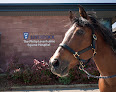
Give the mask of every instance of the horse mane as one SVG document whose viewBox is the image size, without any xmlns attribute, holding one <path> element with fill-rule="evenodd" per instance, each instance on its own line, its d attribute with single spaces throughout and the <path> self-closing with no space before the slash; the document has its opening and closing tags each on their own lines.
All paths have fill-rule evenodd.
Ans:
<svg viewBox="0 0 116 92">
<path fill-rule="evenodd" d="M 79 26 L 83 26 L 81 27 L 87 26 L 93 29 L 94 27 L 94 31 L 95 29 L 97 33 L 98 31 L 102 36 L 105 42 L 109 45 L 110 45 L 114 52 L 115 54 L 116 52 L 116 40 L 111 30 L 110 30 L 100 23 L 99 22 L 94 15 L 93 17 L 92 14 L 88 14 L 89 18 L 90 18 L 91 22 L 87 20 L 82 18 L 82 17 L 79 18 L 75 17 L 75 20 L 74 18 L 73 23 L 75 23 Z"/>
</svg>

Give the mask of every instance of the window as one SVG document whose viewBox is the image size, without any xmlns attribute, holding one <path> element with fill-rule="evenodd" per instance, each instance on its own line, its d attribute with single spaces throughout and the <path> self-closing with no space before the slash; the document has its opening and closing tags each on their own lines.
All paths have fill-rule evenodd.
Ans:
<svg viewBox="0 0 116 92">
<path fill-rule="evenodd" d="M 111 19 L 100 19 L 100 23 L 104 25 L 104 26 L 110 30 L 112 30 L 112 28 Z"/>
</svg>

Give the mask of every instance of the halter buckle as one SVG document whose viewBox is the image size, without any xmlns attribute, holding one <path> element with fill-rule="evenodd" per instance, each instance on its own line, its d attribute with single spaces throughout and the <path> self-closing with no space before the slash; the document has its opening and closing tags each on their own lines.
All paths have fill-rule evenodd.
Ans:
<svg viewBox="0 0 116 92">
<path fill-rule="evenodd" d="M 97 37 L 94 33 L 93 35 L 93 39 L 96 40 L 97 40 Z"/>
<path fill-rule="evenodd" d="M 93 49 L 93 56 L 97 53 L 95 49 Z"/>
<path fill-rule="evenodd" d="M 78 53 L 79 52 L 74 52 L 76 53 L 72 55 L 76 58 L 80 56 Z"/>
<path fill-rule="evenodd" d="M 84 66 L 82 61 L 80 61 L 80 64 L 79 69 L 82 70 L 84 69 L 85 65 Z"/>
</svg>

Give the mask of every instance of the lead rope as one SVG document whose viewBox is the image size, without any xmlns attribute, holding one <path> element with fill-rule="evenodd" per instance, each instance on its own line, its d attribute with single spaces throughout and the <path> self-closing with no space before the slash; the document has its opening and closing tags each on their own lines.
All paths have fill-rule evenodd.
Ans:
<svg viewBox="0 0 116 92">
<path fill-rule="evenodd" d="M 96 76 L 91 74 L 84 69 L 84 65 L 82 64 L 80 64 L 79 69 L 86 73 L 88 77 L 89 80 L 90 77 L 100 79 L 101 78 L 105 79 L 109 78 L 113 78 L 116 77 L 116 75 L 108 76 Z"/>
</svg>

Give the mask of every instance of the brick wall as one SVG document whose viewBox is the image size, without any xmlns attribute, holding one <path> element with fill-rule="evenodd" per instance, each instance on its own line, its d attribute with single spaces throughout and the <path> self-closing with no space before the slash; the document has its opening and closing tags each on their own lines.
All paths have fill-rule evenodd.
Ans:
<svg viewBox="0 0 116 92">
<path fill-rule="evenodd" d="M 33 63 L 33 59 L 44 60 L 48 61 L 50 57 L 51 57 L 57 48 L 59 44 L 62 40 L 64 36 L 64 33 L 69 29 L 70 25 L 69 25 L 70 23 L 68 17 L 69 16 L 0 16 L 0 29 L 1 35 L 0 58 L 0 68 L 5 69 L 9 63 L 10 62 L 11 62 L 13 57 L 15 56 L 18 58 L 19 62 L 20 63 L 31 64 Z M 28 47 L 24 42 L 23 32 L 29 32 L 29 34 L 48 35 L 54 35 L 55 40 L 55 44 L 51 44 L 51 46 L 47 47 Z"/>
</svg>

